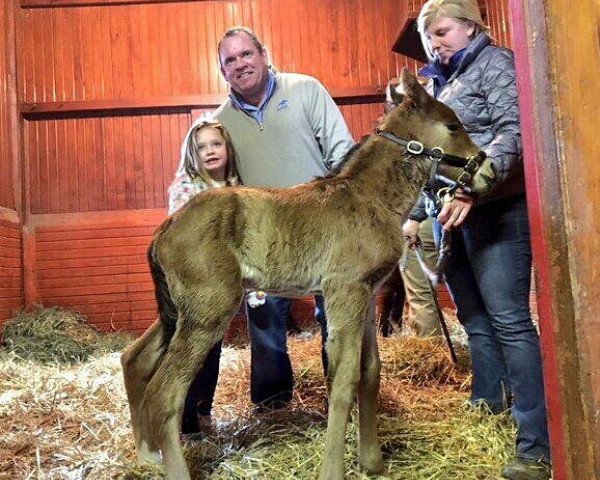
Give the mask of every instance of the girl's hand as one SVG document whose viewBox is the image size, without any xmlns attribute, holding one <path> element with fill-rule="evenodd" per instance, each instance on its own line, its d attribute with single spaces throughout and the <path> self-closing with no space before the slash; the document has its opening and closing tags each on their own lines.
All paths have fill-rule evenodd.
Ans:
<svg viewBox="0 0 600 480">
<path fill-rule="evenodd" d="M 455 192 L 454 198 L 448 201 L 444 200 L 442 209 L 437 218 L 445 230 L 449 230 L 453 228 L 461 226 L 472 208 L 475 200 L 460 189 Z"/>
</svg>

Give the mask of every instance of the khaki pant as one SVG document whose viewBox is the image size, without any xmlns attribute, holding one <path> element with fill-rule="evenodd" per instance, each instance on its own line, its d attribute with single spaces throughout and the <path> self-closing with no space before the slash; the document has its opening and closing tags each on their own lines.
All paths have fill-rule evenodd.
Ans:
<svg viewBox="0 0 600 480">
<path fill-rule="evenodd" d="M 441 330 L 435 305 L 427 278 L 424 274 L 414 251 L 409 249 L 407 244 L 404 248 L 409 250 L 406 254 L 405 271 L 401 271 L 406 293 L 406 298 L 409 308 L 408 315 L 409 321 L 418 336 L 424 336 L 441 335 Z M 427 264 L 433 268 L 437 261 L 437 250 L 434 242 L 432 229 L 433 219 L 429 218 L 420 224 L 418 235 L 422 244 L 422 255 Z"/>
</svg>

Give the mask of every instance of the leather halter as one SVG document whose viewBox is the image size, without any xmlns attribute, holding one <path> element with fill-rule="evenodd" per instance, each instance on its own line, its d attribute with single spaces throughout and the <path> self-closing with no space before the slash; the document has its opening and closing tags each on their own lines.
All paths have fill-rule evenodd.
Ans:
<svg viewBox="0 0 600 480">
<path fill-rule="evenodd" d="M 434 176 L 437 170 L 437 164 L 442 163 L 457 167 L 462 167 L 463 171 L 455 181 L 453 186 L 447 189 L 443 189 L 445 194 L 453 195 L 458 188 L 468 188 L 473 176 L 486 158 L 486 154 L 482 151 L 475 155 L 467 157 L 462 157 L 445 153 L 440 147 L 434 147 L 430 149 L 424 147 L 422 143 L 416 140 L 406 140 L 399 137 L 390 132 L 378 130 L 376 134 L 392 142 L 405 148 L 405 153 L 418 156 L 425 156 L 433 160 L 431 177 Z"/>
</svg>

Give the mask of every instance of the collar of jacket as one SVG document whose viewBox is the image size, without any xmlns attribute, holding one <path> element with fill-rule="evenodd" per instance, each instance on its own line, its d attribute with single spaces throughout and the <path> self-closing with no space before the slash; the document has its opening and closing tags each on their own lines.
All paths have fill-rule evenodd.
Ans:
<svg viewBox="0 0 600 480">
<path fill-rule="evenodd" d="M 474 60 L 484 48 L 491 44 L 491 38 L 487 33 L 481 32 L 474 38 L 464 50 L 464 52 L 457 67 L 447 81 L 450 82 L 466 69 L 466 67 L 474 61 Z M 436 73 L 441 67 L 438 62 L 435 62 L 427 65 L 418 71 L 419 75 L 429 78 L 434 77 Z"/>
<path fill-rule="evenodd" d="M 247 114 L 255 118 L 260 123 L 262 123 L 265 109 L 273 95 L 277 85 L 277 81 L 275 73 L 270 69 L 268 72 L 268 80 L 265 97 L 259 106 L 255 106 L 246 102 L 245 100 L 232 90 L 229 95 L 230 98 L 233 105 Z"/>
</svg>

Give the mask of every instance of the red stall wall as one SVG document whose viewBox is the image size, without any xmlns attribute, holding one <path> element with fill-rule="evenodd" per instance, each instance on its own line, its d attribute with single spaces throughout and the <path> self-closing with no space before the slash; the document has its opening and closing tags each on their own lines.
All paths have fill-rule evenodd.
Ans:
<svg viewBox="0 0 600 480">
<path fill-rule="evenodd" d="M 155 318 L 152 289 L 145 263 L 145 250 L 153 228 L 166 216 L 166 192 L 178 160 L 180 142 L 189 125 L 200 111 L 213 109 L 226 96 L 227 88 L 218 71 L 216 46 L 221 33 L 230 26 L 242 24 L 252 27 L 267 45 L 273 63 L 279 70 L 307 73 L 321 80 L 339 103 L 356 139 L 372 131 L 373 121 L 380 115 L 383 87 L 405 64 L 416 69 L 416 63 L 389 51 L 412 6 L 393 0 L 308 1 L 292 0 L 213 0 L 178 2 L 152 2 L 108 0 L 22 0 L 18 15 L 17 41 L 19 81 L 18 86 L 23 124 L 26 211 L 31 214 L 26 235 L 26 301 L 68 306 L 90 314 L 90 320 L 102 328 L 141 330 Z M 490 9 L 498 2 L 489 0 Z M 495 7 L 495 15 L 504 11 Z"/>
<path fill-rule="evenodd" d="M 20 192 L 19 179 L 16 175 L 16 151 L 18 131 L 16 127 L 16 102 L 14 56 L 14 8 L 11 2 L 3 2 L 0 7 L 0 186 L 0 325 L 12 316 L 13 311 L 21 307 L 23 299 L 22 290 L 21 243 L 21 222 L 17 210 L 16 193 Z"/>
</svg>

